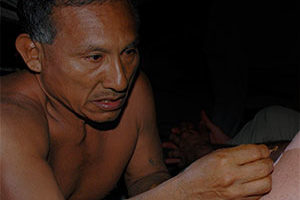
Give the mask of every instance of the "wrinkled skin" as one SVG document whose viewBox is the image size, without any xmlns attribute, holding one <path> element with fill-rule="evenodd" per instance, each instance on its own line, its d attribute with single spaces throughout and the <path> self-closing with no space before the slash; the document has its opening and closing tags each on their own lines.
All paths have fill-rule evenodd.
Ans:
<svg viewBox="0 0 300 200">
<path fill-rule="evenodd" d="M 181 188 L 187 195 L 185 199 L 259 199 L 264 194 L 270 191 L 271 187 L 271 178 L 270 174 L 273 170 L 273 163 L 269 157 L 269 149 L 264 145 L 257 146 L 255 145 L 242 145 L 237 147 L 218 150 L 201 158 L 188 167 L 182 174 L 183 177 L 181 181 Z"/>
<path fill-rule="evenodd" d="M 200 199 L 206 200 L 210 199 L 217 200 L 221 200 L 243 199 L 247 200 L 258 199 L 271 190 L 271 174 L 273 170 L 273 163 L 269 156 L 270 152 L 266 145 L 251 145 L 243 145 L 232 148 L 220 149 L 209 154 L 196 161 L 178 175 L 153 189 L 143 195 L 139 195 L 133 199 L 143 200 L 152 199 L 164 199 L 181 200 Z"/>
</svg>

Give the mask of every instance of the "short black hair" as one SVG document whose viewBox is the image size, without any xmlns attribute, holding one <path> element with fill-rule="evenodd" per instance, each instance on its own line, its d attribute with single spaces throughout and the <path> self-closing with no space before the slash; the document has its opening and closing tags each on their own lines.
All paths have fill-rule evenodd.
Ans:
<svg viewBox="0 0 300 200">
<path fill-rule="evenodd" d="M 52 20 L 53 8 L 60 6 L 78 6 L 87 5 L 95 2 L 102 3 L 110 0 L 19 0 L 17 5 L 18 11 L 19 22 L 22 27 L 24 32 L 28 33 L 33 40 L 38 42 L 43 43 L 51 44 L 56 36 L 56 29 L 54 24 Z M 131 8 L 132 13 L 135 17 L 137 29 L 139 25 L 139 18 L 137 10 L 135 0 L 127 0 Z"/>
</svg>

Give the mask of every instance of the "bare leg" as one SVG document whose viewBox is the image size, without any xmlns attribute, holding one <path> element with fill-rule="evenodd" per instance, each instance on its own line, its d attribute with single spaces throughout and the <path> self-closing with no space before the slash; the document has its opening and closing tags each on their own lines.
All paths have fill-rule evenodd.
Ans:
<svg viewBox="0 0 300 200">
<path fill-rule="evenodd" d="M 282 155 L 279 161 L 276 163 L 272 177 L 272 191 L 261 199 L 266 200 L 296 200 L 300 199 L 300 130 L 292 141 L 288 146 Z"/>
</svg>

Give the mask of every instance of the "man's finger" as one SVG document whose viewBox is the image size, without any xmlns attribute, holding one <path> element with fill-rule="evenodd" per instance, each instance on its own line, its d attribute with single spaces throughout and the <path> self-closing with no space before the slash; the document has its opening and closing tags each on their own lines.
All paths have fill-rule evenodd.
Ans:
<svg viewBox="0 0 300 200">
<path fill-rule="evenodd" d="M 170 142 L 163 142 L 162 145 L 163 148 L 170 149 L 178 149 L 178 148 L 174 143 Z"/>
<path fill-rule="evenodd" d="M 261 195 L 254 195 L 250 196 L 241 198 L 241 200 L 258 200 L 263 196 Z"/>
<path fill-rule="evenodd" d="M 203 122 L 206 126 L 211 132 L 216 132 L 220 130 L 220 128 L 215 125 L 208 117 L 205 112 L 206 111 L 201 111 L 201 118 Z"/>
<path fill-rule="evenodd" d="M 271 174 L 273 170 L 273 161 L 269 158 L 265 158 L 267 159 L 256 160 L 258 161 L 248 163 L 239 167 L 237 174 L 240 177 L 242 177 L 241 181 L 242 183 L 246 183 L 251 181 L 260 179 L 265 177 Z"/>
<path fill-rule="evenodd" d="M 173 134 L 177 134 L 177 135 L 181 134 L 181 129 L 177 127 L 173 127 L 175 128 L 171 128 L 171 133 Z"/>
<path fill-rule="evenodd" d="M 199 132 L 203 131 L 207 131 L 207 126 L 206 126 L 204 121 L 202 120 L 201 120 L 198 125 L 198 129 L 201 131 Z"/>
<path fill-rule="evenodd" d="M 181 162 L 181 159 L 177 158 L 167 158 L 169 159 L 165 159 L 165 163 L 168 164 L 177 164 Z"/>
<path fill-rule="evenodd" d="M 177 150 L 172 150 L 174 151 L 169 151 L 168 153 L 168 157 L 171 158 L 178 158 L 182 156 L 181 152 Z"/>
<path fill-rule="evenodd" d="M 180 141 L 180 137 L 174 134 L 170 134 L 169 138 L 171 142 L 172 142 L 176 145 L 179 145 Z"/>
<path fill-rule="evenodd" d="M 271 175 L 264 178 L 253 181 L 240 185 L 240 189 L 239 189 L 245 196 L 262 195 L 267 193 L 271 190 L 272 184 L 272 180 Z"/>
<path fill-rule="evenodd" d="M 241 165 L 251 162 L 269 157 L 270 153 L 270 152 L 266 145 L 258 145 L 252 144 L 249 144 L 245 145 L 241 145 L 236 147 L 230 148 L 225 149 L 225 151 L 229 152 L 231 156 L 231 157 L 236 164 Z"/>
</svg>

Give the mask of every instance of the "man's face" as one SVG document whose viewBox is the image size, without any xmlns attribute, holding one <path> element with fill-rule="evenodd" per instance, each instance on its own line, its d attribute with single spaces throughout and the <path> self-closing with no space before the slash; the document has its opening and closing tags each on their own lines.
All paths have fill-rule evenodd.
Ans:
<svg viewBox="0 0 300 200">
<path fill-rule="evenodd" d="M 44 56 L 42 60 L 42 71 L 40 76 L 43 87 L 48 94 L 61 102 L 76 113 L 91 120 L 98 122 L 112 121 L 117 118 L 123 106 L 139 62 L 139 56 L 136 47 L 137 37 L 135 21 L 129 10 L 129 6 L 126 1 L 109 1 L 103 4 L 95 3 L 78 7 L 60 7 L 54 9 L 53 19 L 57 32 L 53 45 L 43 44 Z"/>
</svg>

